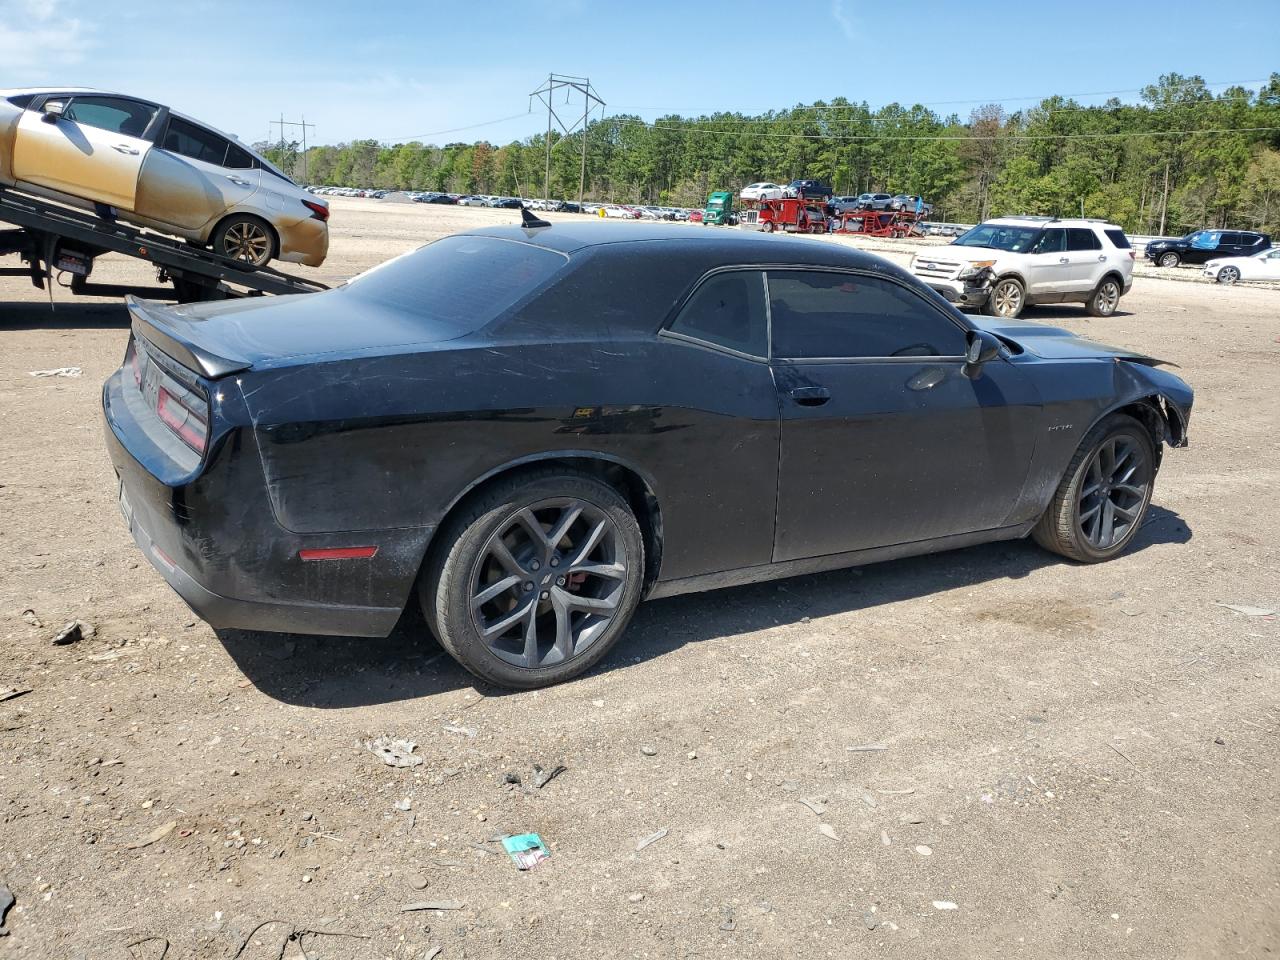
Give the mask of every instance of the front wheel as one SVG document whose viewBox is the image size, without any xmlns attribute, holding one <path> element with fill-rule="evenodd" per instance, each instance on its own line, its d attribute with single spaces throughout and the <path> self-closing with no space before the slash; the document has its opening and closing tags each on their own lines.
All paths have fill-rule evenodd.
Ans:
<svg viewBox="0 0 1280 960">
<path fill-rule="evenodd" d="M 1155 441 L 1140 421 L 1123 414 L 1112 414 L 1093 428 L 1082 442 L 1032 535 L 1042 547 L 1079 562 L 1094 563 L 1111 559 L 1127 547 L 1142 524 L 1151 497 L 1157 468 Z"/>
<path fill-rule="evenodd" d="M 263 267 L 277 255 L 275 235 L 270 226 L 260 218 L 249 215 L 236 215 L 228 218 L 219 225 L 212 236 L 212 248 L 214 252 L 224 257 L 246 263 L 255 267 Z"/>
<path fill-rule="evenodd" d="M 509 688 L 530 689 L 556 684 L 585 672 L 606 655 L 624 631 L 640 598 L 645 563 L 641 530 L 625 499 L 613 487 L 587 474 L 539 469 L 497 482 L 441 531 L 441 541 L 419 587 L 423 610 L 445 649 L 474 675 Z"/>
<path fill-rule="evenodd" d="M 1023 286 L 1017 279 L 1011 277 L 998 280 L 992 289 L 985 308 L 986 312 L 990 315 L 1010 319 L 1017 318 L 1022 312 L 1025 302 L 1025 298 Z"/>
<path fill-rule="evenodd" d="M 1096 317 L 1109 317 L 1114 313 L 1118 306 L 1122 293 L 1122 289 L 1120 283 L 1112 277 L 1103 278 L 1086 303 L 1086 309 L 1089 315 Z"/>
<path fill-rule="evenodd" d="M 1159 256 L 1158 261 L 1158 265 L 1162 267 L 1166 267 L 1170 268 L 1179 266 L 1181 262 L 1181 257 L 1176 253 L 1170 251 Z"/>
<path fill-rule="evenodd" d="M 1227 266 L 1220 269 L 1216 278 L 1218 283 L 1230 285 L 1238 282 L 1240 278 L 1240 272 L 1238 268 Z"/>
</svg>

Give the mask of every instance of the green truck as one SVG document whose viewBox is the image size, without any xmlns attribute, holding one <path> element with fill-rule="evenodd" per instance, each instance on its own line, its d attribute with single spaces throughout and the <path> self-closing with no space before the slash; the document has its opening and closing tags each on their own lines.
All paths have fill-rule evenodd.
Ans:
<svg viewBox="0 0 1280 960">
<path fill-rule="evenodd" d="M 702 224 L 729 225 L 736 223 L 733 206 L 733 194 L 729 191 L 716 191 L 710 195 L 703 213 Z"/>
</svg>

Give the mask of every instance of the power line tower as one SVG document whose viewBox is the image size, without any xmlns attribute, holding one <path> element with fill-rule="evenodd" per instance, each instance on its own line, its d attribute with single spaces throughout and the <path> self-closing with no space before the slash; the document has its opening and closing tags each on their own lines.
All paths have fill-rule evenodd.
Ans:
<svg viewBox="0 0 1280 960">
<path fill-rule="evenodd" d="M 552 149 L 551 138 L 553 119 L 567 137 L 571 136 L 580 126 L 583 133 L 578 201 L 580 209 L 584 198 L 588 118 L 591 111 L 596 105 L 603 109 L 606 105 L 591 85 L 589 78 L 551 73 L 543 84 L 530 94 L 530 108 L 535 97 L 548 108 L 544 184 L 544 199 L 550 199 L 549 182 Z M 564 106 L 570 103 L 570 91 L 575 90 L 583 95 L 583 112 L 580 120 L 576 119 L 566 126 L 554 109 L 554 95 L 562 89 L 566 92 Z"/>
<path fill-rule="evenodd" d="M 301 128 L 302 162 L 302 179 L 305 183 L 307 179 L 307 129 L 315 129 L 315 125 L 307 123 L 304 115 L 300 121 L 285 121 L 283 112 L 279 121 L 269 121 L 269 128 L 279 126 L 280 138 L 279 144 L 282 158 L 285 150 L 285 126 Z"/>
</svg>

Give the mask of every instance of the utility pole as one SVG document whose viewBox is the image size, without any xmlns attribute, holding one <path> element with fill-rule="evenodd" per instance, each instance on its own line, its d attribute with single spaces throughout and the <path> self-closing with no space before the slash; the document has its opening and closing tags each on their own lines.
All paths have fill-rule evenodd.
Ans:
<svg viewBox="0 0 1280 960">
<path fill-rule="evenodd" d="M 589 78 L 551 73 L 543 84 L 530 94 L 530 108 L 535 97 L 546 106 L 548 111 L 544 179 L 544 199 L 550 199 L 549 183 L 552 145 L 551 138 L 553 118 L 567 138 L 581 127 L 582 139 L 578 201 L 580 210 L 584 198 L 587 145 L 588 118 L 591 111 L 596 105 L 602 108 L 606 105 L 591 85 Z M 553 94 L 565 88 L 567 104 L 570 95 L 568 90 L 575 90 L 583 95 L 583 111 L 581 120 L 576 120 L 566 126 L 554 110 Z"/>
<path fill-rule="evenodd" d="M 316 128 L 314 124 L 310 124 L 305 121 L 305 114 L 300 121 L 285 121 L 283 112 L 279 121 L 271 121 L 269 126 L 280 126 L 280 153 L 283 161 L 285 146 L 285 126 L 301 128 L 302 158 L 302 181 L 307 181 L 307 130 Z"/>
</svg>

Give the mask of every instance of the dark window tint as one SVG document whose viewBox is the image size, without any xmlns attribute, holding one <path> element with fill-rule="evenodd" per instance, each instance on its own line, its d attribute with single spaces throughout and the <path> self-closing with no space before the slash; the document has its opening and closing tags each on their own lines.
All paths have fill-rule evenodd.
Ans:
<svg viewBox="0 0 1280 960">
<path fill-rule="evenodd" d="M 1066 250 L 1066 230 L 1059 228 L 1045 229 L 1033 252 L 1040 253 L 1051 253 L 1062 252 Z"/>
<path fill-rule="evenodd" d="M 8 102 L 13 105 L 22 109 L 26 109 L 34 98 L 35 94 L 26 94 L 13 96 L 8 98 Z"/>
<path fill-rule="evenodd" d="M 1094 231 L 1087 228 L 1070 228 L 1066 229 L 1067 237 L 1067 250 L 1072 251 L 1079 251 L 1098 250 L 1102 249 L 1101 243 Z"/>
<path fill-rule="evenodd" d="M 1241 241 L 1244 245 L 1251 246 L 1257 246 L 1262 240 L 1262 235 L 1251 233 L 1243 233 L 1241 236 Z"/>
<path fill-rule="evenodd" d="M 64 118 L 78 123 L 131 137 L 141 137 L 154 115 L 156 108 L 134 101 L 121 98 L 100 96 L 75 96 L 62 113 Z"/>
<path fill-rule="evenodd" d="M 488 237 L 459 235 L 445 238 L 369 270 L 343 287 L 340 294 L 391 308 L 407 316 L 446 327 L 446 335 L 458 336 L 476 331 L 544 284 L 568 262 L 565 256 L 533 245 Z M 566 318 L 566 332 L 572 332 L 573 324 Z"/>
<path fill-rule="evenodd" d="M 229 144 L 226 160 L 223 165 L 228 168 L 239 169 L 250 169 L 257 166 L 257 161 L 252 155 L 242 148 L 234 144 Z"/>
<path fill-rule="evenodd" d="M 1131 249 L 1131 244 L 1122 229 L 1108 229 L 1104 231 L 1113 246 L 1119 249 Z"/>
<path fill-rule="evenodd" d="M 755 271 L 735 271 L 712 276 L 699 286 L 670 327 L 672 331 L 758 357 L 767 357 L 766 316 L 762 275 Z"/>
<path fill-rule="evenodd" d="M 1223 233 L 1221 239 L 1221 245 L 1228 246 L 1234 246 L 1242 243 L 1241 233 L 1227 231 Z"/>
<path fill-rule="evenodd" d="M 173 116 L 169 122 L 163 145 L 164 149 L 190 158 L 216 165 L 223 165 L 229 145 L 226 139 L 207 129 Z"/>
<path fill-rule="evenodd" d="M 926 356 L 961 356 L 965 353 L 966 339 L 959 327 L 915 293 L 894 282 L 871 276 L 823 272 L 769 271 L 768 276 L 774 356 L 791 359 Z"/>
</svg>

